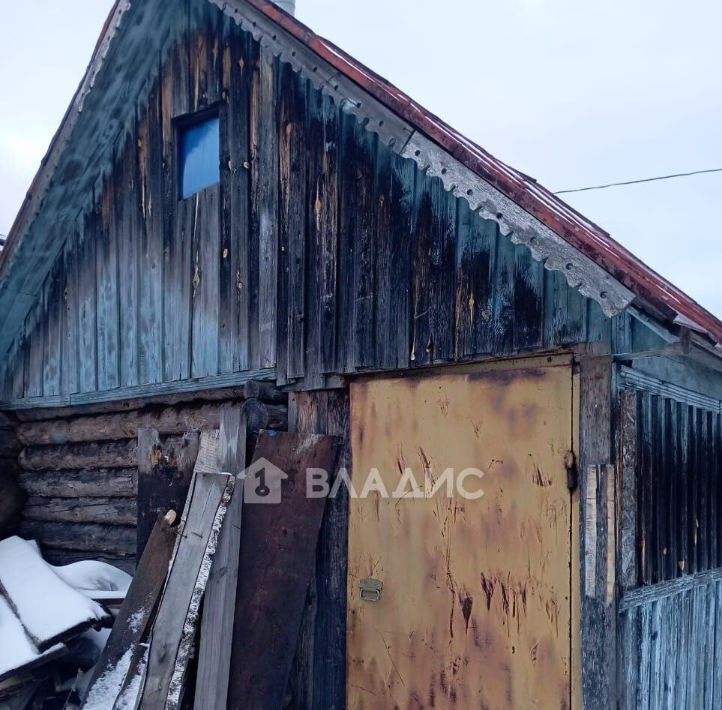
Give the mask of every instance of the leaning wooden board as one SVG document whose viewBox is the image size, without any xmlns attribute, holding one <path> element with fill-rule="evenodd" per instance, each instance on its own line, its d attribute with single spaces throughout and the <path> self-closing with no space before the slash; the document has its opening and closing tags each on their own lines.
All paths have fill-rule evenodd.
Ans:
<svg viewBox="0 0 722 710">
<path fill-rule="evenodd" d="M 176 658 L 181 644 L 184 640 L 184 627 L 204 561 L 218 511 L 224 500 L 230 477 L 222 474 L 206 473 L 197 473 L 189 496 L 190 500 L 176 552 L 155 623 L 151 644 L 145 683 L 140 708 L 150 710 L 166 707 L 170 689 L 176 668 Z"/>
<path fill-rule="evenodd" d="M 245 501 L 242 525 L 242 537 L 231 662 L 232 670 L 227 707 L 236 710 L 275 710 L 281 707 L 296 646 L 306 595 L 314 568 L 317 542 L 326 499 L 306 497 L 306 470 L 313 468 L 332 471 L 336 462 L 337 443 L 334 437 L 262 431 L 260 435 L 244 487 Z M 270 463 L 282 471 L 289 477 L 281 482 L 281 504 L 251 504 L 258 483 L 253 474 L 262 468 Z"/>
<path fill-rule="evenodd" d="M 218 546 L 205 593 L 198 659 L 198 666 L 194 710 L 216 710 L 223 707 L 227 697 L 230 672 L 232 638 L 241 541 L 241 528 L 243 501 L 243 484 L 235 486 L 218 542 Z M 223 406 L 220 417 L 220 427 L 217 453 L 219 470 L 236 476 L 246 468 L 246 452 L 247 426 L 245 406 L 240 404 L 232 405 Z"/>
<path fill-rule="evenodd" d="M 176 515 L 169 515 L 157 521 L 139 564 L 135 575 L 100 658 L 96 666 L 86 692 L 86 698 L 90 698 L 93 694 L 95 686 L 104 674 L 112 672 L 118 665 L 125 654 L 135 649 L 145 638 L 156 609 L 157 603 L 167 576 L 169 564 L 176 540 L 176 529 L 172 526 Z"/>
</svg>

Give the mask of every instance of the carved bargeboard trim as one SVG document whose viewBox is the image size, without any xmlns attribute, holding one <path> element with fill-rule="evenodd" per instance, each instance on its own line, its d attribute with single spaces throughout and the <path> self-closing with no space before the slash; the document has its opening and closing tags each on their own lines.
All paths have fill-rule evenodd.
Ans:
<svg viewBox="0 0 722 710">
<path fill-rule="evenodd" d="M 597 302 L 608 317 L 613 317 L 627 308 L 634 299 L 635 295 L 598 265 L 502 193 L 417 131 L 405 147 L 401 156 L 415 160 L 428 176 L 439 176 L 447 190 L 468 202 L 471 208 L 483 218 L 497 222 L 503 234 L 509 237 L 513 243 L 525 245 L 537 261 L 543 262 L 546 269 L 562 273 L 571 287 L 578 290 L 581 294 Z"/>
</svg>

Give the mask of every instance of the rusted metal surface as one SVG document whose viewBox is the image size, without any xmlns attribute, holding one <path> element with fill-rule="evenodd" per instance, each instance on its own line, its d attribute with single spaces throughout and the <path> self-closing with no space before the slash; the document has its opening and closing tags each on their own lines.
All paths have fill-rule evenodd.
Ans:
<svg viewBox="0 0 722 710">
<path fill-rule="evenodd" d="M 314 572 L 317 545 L 326 499 L 306 496 L 307 469 L 334 470 L 337 452 L 337 440 L 329 436 L 264 431 L 260 434 L 244 489 L 245 498 L 242 527 L 242 540 L 231 659 L 231 670 L 227 708 L 235 710 L 241 708 L 248 709 L 282 708 L 310 582 Z M 255 504 L 250 494 L 259 485 L 265 485 L 265 479 L 256 476 L 263 469 L 269 478 L 273 475 L 272 467 L 277 467 L 276 472 L 286 476 L 287 480 L 274 479 L 281 488 L 279 504 Z"/>
<path fill-rule="evenodd" d="M 395 490 L 405 468 L 411 468 L 417 481 L 436 480 L 449 466 L 459 472 L 471 466 L 483 470 L 483 498 L 472 500 L 440 493 L 433 499 L 385 498 L 372 491 L 368 498 L 352 498 L 349 541 L 348 620 L 348 708 L 396 707 L 570 708 L 572 693 L 570 566 L 572 546 L 572 511 L 564 458 L 572 446 L 572 372 L 569 366 L 357 382 L 351 386 L 353 482 L 359 494 L 369 469 L 377 468 L 387 489 Z M 361 580 L 366 590 L 383 585 L 377 602 L 360 600 Z M 479 490 L 475 478 L 466 488 Z"/>
</svg>

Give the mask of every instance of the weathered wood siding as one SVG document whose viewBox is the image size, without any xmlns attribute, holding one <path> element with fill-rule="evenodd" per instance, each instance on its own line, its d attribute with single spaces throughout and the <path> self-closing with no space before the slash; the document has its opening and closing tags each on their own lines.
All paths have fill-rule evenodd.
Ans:
<svg viewBox="0 0 722 710">
<path fill-rule="evenodd" d="M 551 348 L 587 340 L 613 342 L 624 352 L 631 335 L 629 315 L 609 321 L 597 306 L 569 287 L 560 273 L 549 273 L 521 246 L 500 235 L 496 223 L 483 220 L 410 161 L 396 156 L 355 118 L 318 91 L 206 1 L 192 0 L 176 13 L 173 44 L 159 55 L 158 68 L 136 106 L 135 119 L 117 140 L 113 169 L 99 179 L 74 222 L 54 226 L 53 247 L 63 246 L 1 374 L 4 400 L 92 392 L 210 377 L 277 365 L 280 381 L 303 380 L 316 387 L 324 375 L 368 369 L 393 369 Z M 221 129 L 221 183 L 183 201 L 178 200 L 175 118 L 219 105 Z"/>
<path fill-rule="evenodd" d="M 624 710 L 656 710 L 660 708 L 673 708 L 677 710 L 716 710 L 722 706 L 722 573 L 705 573 L 639 590 L 648 593 L 631 595 L 620 604 L 618 673 L 619 693 L 618 707 Z"/>
<path fill-rule="evenodd" d="M 637 473 L 637 515 L 640 538 L 638 572 L 640 585 L 654 584 L 686 575 L 722 567 L 722 417 L 719 406 L 714 411 L 660 395 L 638 392 L 637 397 L 637 424 L 638 442 Z"/>
<path fill-rule="evenodd" d="M 618 608 L 618 680 L 620 708 L 639 709 L 668 707 L 681 709 L 708 710 L 722 706 L 722 463 L 721 402 L 703 394 L 665 383 L 627 373 L 625 381 L 634 386 L 620 395 L 620 554 L 619 561 L 621 596 Z"/>
</svg>

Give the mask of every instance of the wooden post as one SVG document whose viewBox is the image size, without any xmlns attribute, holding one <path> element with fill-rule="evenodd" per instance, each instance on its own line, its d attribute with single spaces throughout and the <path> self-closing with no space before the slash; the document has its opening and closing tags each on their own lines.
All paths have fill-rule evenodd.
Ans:
<svg viewBox="0 0 722 710">
<path fill-rule="evenodd" d="M 585 710 L 608 709 L 615 706 L 616 686 L 616 560 L 615 539 L 616 521 L 615 494 L 616 486 L 612 447 L 612 358 L 608 356 L 588 356 L 582 356 L 580 363 L 580 417 L 581 529 L 581 622 L 583 703 Z"/>
<path fill-rule="evenodd" d="M 141 428 L 138 432 L 138 499 L 137 560 L 141 557 L 159 514 L 164 514 L 169 510 L 183 510 L 199 449 L 199 432 L 188 433 L 179 441 L 173 440 L 170 445 L 162 445 L 157 429 Z"/>
</svg>

